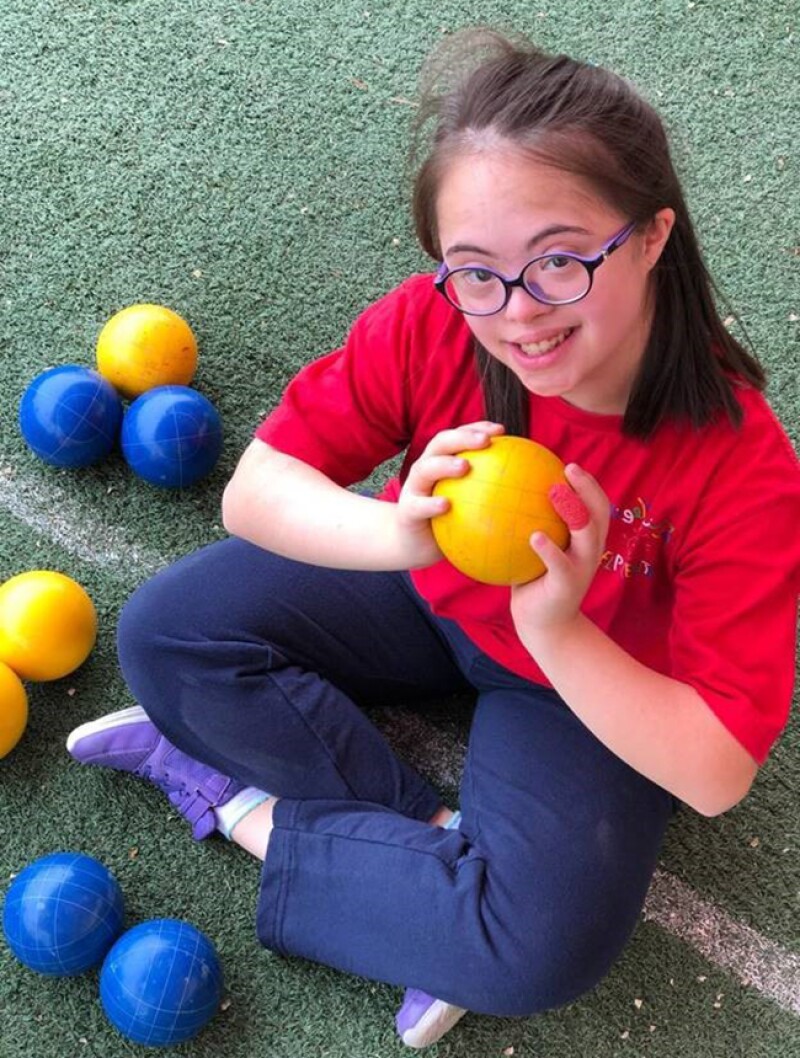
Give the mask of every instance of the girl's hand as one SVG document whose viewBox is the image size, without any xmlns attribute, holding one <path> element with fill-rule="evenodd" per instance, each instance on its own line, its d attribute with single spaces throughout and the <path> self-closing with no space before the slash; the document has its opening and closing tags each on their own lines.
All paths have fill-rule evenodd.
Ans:
<svg viewBox="0 0 800 1058">
<path fill-rule="evenodd" d="M 450 505 L 446 498 L 433 496 L 432 491 L 438 480 L 463 476 L 470 469 L 467 460 L 456 457 L 456 453 L 466 450 L 486 448 L 492 438 L 505 432 L 501 424 L 485 421 L 480 421 L 440 432 L 433 437 L 417 460 L 411 467 L 398 499 L 397 510 L 399 529 L 413 557 L 409 568 L 422 567 L 438 561 L 442 555 L 435 541 L 430 525 L 430 519 L 448 510 Z"/>
<path fill-rule="evenodd" d="M 598 567 L 604 548 L 609 522 L 610 502 L 597 481 L 574 463 L 566 467 L 566 477 L 575 492 L 556 485 L 549 495 L 553 504 L 571 530 L 569 547 L 563 552 L 544 532 L 533 533 L 530 543 L 548 568 L 541 578 L 511 588 L 511 616 L 518 634 L 523 641 L 537 632 L 567 623 L 579 614 L 581 604 Z"/>
</svg>

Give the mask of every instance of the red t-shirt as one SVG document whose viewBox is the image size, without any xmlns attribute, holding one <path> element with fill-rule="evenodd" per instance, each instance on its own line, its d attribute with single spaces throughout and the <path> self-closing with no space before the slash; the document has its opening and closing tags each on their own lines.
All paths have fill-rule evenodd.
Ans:
<svg viewBox="0 0 800 1058">
<path fill-rule="evenodd" d="M 794 678 L 796 612 L 800 566 L 800 468 L 791 444 L 762 396 L 749 387 L 737 390 L 745 421 L 738 431 L 724 418 L 702 430 L 666 424 L 646 443 L 622 435 L 621 417 L 587 413 L 558 398 L 531 397 L 531 438 L 553 450 L 566 463 L 576 461 L 597 478 L 613 505 L 606 551 L 582 606 L 583 612 L 630 654 L 648 666 L 694 687 L 730 732 L 760 763 L 787 721 Z M 435 292 L 430 275 L 414 276 L 361 314 L 342 348 L 306 366 L 289 385 L 280 404 L 257 429 L 257 438 L 318 468 L 343 487 L 360 481 L 383 461 L 407 448 L 399 477 L 388 484 L 383 497 L 394 501 L 407 470 L 436 432 L 485 417 L 470 332 L 463 318 Z M 435 613 L 453 619 L 487 655 L 517 674 L 543 684 L 549 683 L 515 633 L 509 611 L 509 589 L 475 583 L 444 560 L 411 574 L 416 587 Z"/>
</svg>

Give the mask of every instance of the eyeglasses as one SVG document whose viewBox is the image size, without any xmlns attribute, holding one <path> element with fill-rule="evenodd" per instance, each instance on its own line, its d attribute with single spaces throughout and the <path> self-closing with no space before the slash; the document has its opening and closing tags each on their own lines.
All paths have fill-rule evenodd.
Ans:
<svg viewBox="0 0 800 1058">
<path fill-rule="evenodd" d="M 592 288 L 594 273 L 607 258 L 626 241 L 636 227 L 636 222 L 631 222 L 605 243 L 596 256 L 586 257 L 572 253 L 558 253 L 539 256 L 528 262 L 516 278 L 511 279 L 488 267 L 468 266 L 448 269 L 444 261 L 439 267 L 434 282 L 435 286 L 454 308 L 466 315 L 486 316 L 498 313 L 507 305 L 514 287 L 521 287 L 536 300 L 547 305 L 571 304 L 585 298 Z"/>
</svg>

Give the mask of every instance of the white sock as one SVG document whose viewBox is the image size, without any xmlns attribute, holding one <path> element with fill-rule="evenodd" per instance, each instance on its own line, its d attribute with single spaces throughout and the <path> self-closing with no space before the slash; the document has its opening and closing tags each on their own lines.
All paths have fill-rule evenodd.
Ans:
<svg viewBox="0 0 800 1058">
<path fill-rule="evenodd" d="M 401 1036 L 402 1041 L 406 1046 L 416 1049 L 423 1049 L 437 1042 L 469 1011 L 441 1000 L 435 999 L 429 1008 L 425 1011 L 416 1024 L 407 1029 Z"/>
<path fill-rule="evenodd" d="M 230 840 L 232 830 L 244 816 L 264 802 L 272 795 L 253 787 L 246 787 L 221 806 L 214 807 L 217 828 L 226 838 Z"/>
</svg>

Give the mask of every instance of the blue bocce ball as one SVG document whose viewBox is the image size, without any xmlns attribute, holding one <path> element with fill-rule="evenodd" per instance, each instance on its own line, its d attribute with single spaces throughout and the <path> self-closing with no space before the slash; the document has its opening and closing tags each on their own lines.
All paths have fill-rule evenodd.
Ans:
<svg viewBox="0 0 800 1058">
<path fill-rule="evenodd" d="M 118 882 L 104 865 L 90 856 L 72 852 L 57 852 L 37 859 L 22 870 L 8 888 L 3 911 L 3 930 L 8 944 L 16 958 L 33 970 L 49 976 L 74 976 L 98 965 L 122 930 L 124 911 L 123 896 Z"/>
<path fill-rule="evenodd" d="M 213 944 L 203 933 L 191 924 L 175 919 L 164 918 L 147 921 L 135 926 L 120 937 L 106 956 L 100 975 L 100 999 L 107 1017 L 119 1032 L 135 1043 L 157 1046 L 169 1046 L 188 1040 L 199 1032 L 217 1011 L 223 994 L 223 977 L 220 962 Z"/>
<path fill-rule="evenodd" d="M 211 402 L 191 387 L 171 385 L 156 387 L 142 394 L 129 407 L 124 417 L 121 433 L 121 445 L 124 458 L 135 473 L 153 485 L 168 488 L 189 487 L 212 470 L 222 449 L 222 431 L 220 417 Z"/>
<path fill-rule="evenodd" d="M 46 370 L 33 379 L 23 394 L 19 410 L 19 425 L 24 440 L 34 453 L 45 462 L 56 467 L 83 467 L 97 462 L 107 456 L 117 441 L 122 417 L 122 403 L 114 387 L 97 372 L 78 365 L 63 365 Z"/>
</svg>

